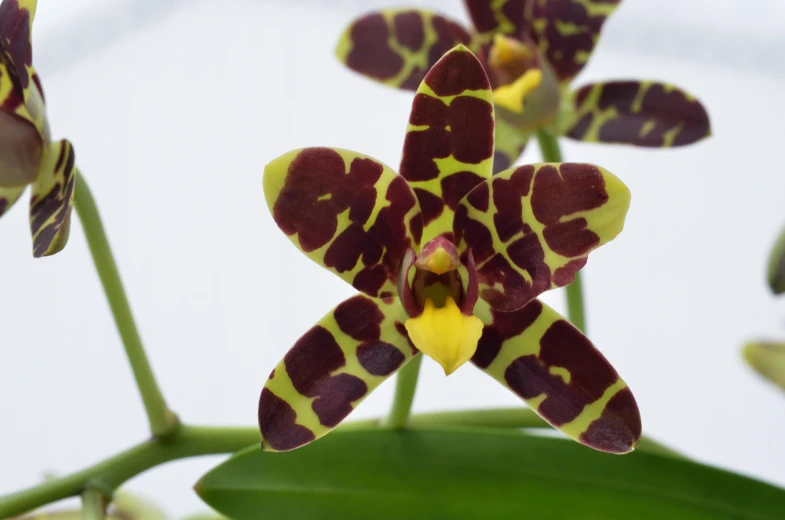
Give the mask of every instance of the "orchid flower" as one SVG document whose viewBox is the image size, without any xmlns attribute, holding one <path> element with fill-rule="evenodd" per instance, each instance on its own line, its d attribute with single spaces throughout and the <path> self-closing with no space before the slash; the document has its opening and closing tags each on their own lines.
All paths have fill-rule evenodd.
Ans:
<svg viewBox="0 0 785 520">
<path fill-rule="evenodd" d="M 30 222 L 33 241 L 33 256 L 38 257 L 51 255 L 61 251 L 67 242 L 73 198 L 75 177 L 74 154 L 72 145 L 65 140 L 52 143 L 46 116 L 44 96 L 40 80 L 32 64 L 31 30 L 36 8 L 36 0 L 1 0 L 0 9 L 0 217 L 21 197 L 27 185 L 31 185 Z"/>
<path fill-rule="evenodd" d="M 494 105 L 490 84 L 479 60 L 460 44 L 438 60 L 417 89 L 407 130 L 399 174 L 380 162 L 363 154 L 341 149 L 307 148 L 286 153 L 266 165 L 263 184 L 267 203 L 276 224 L 302 252 L 361 292 L 335 307 L 298 340 L 270 375 L 259 397 L 259 422 L 264 450 L 292 450 L 323 436 L 336 426 L 376 387 L 420 353 L 435 359 L 449 375 L 468 360 L 524 400 L 547 421 L 573 439 L 598 450 L 623 454 L 635 448 L 641 434 L 640 416 L 632 393 L 610 364 L 580 331 L 535 297 L 544 291 L 569 284 L 592 250 L 613 239 L 622 229 L 631 196 L 626 186 L 608 171 L 590 164 L 560 163 L 528 165 L 491 175 L 494 153 Z"/>
<path fill-rule="evenodd" d="M 592 83 L 573 90 L 571 83 L 588 61 L 597 42 L 604 23 L 617 7 L 621 0 L 464 0 L 474 27 L 469 29 L 443 15 L 424 9 L 388 9 L 372 12 L 353 21 L 343 33 L 335 53 L 349 68 L 381 83 L 405 90 L 414 90 L 431 66 L 447 50 L 459 43 L 468 45 L 480 57 L 490 81 L 498 110 L 494 172 L 502 171 L 512 165 L 521 154 L 531 133 L 547 126 L 551 133 L 586 142 L 619 143 L 645 147 L 665 147 L 686 145 L 707 137 L 710 132 L 709 118 L 701 103 L 688 93 L 670 84 L 653 81 L 629 80 Z"/>
</svg>

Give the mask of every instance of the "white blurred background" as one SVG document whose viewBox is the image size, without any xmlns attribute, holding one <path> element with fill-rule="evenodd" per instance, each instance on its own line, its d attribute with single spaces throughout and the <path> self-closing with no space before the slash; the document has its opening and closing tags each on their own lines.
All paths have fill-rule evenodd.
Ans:
<svg viewBox="0 0 785 520">
<path fill-rule="evenodd" d="M 78 162 L 97 199 L 152 362 L 169 404 L 189 423 L 254 426 L 258 394 L 267 375 L 292 343 L 329 309 L 353 291 L 301 255 L 275 226 L 262 199 L 261 174 L 265 162 L 290 149 L 311 145 L 339 146 L 361 151 L 397 167 L 412 94 L 381 87 L 350 72 L 333 58 L 332 49 L 345 23 L 368 9 L 402 4 L 393 0 L 85 0 L 71 1 L 39 0 L 34 36 L 34 60 L 43 80 L 53 135 L 74 141 Z M 635 391 L 647 434 L 694 458 L 785 486 L 785 396 L 757 378 L 742 362 L 738 348 L 747 337 L 785 337 L 785 301 L 772 298 L 764 282 L 765 257 L 785 217 L 785 116 L 784 3 L 777 0 L 626 0 L 605 27 L 603 41 L 576 84 L 615 77 L 670 80 L 700 97 L 712 114 L 713 138 L 682 150 L 654 151 L 562 141 L 566 159 L 599 163 L 624 179 L 634 193 L 626 230 L 614 243 L 593 254 L 585 271 L 590 335 Z M 66 474 L 128 447 L 146 437 L 146 418 L 76 218 L 67 250 L 52 259 L 32 260 L 25 198 L 0 223 L 2 282 L 0 372 L 0 495 L 39 482 L 46 473 Z M 434 363 L 426 361 L 415 405 L 416 411 L 518 405 L 518 398 L 469 365 L 447 379 Z M 176 516 L 204 509 L 190 487 L 220 456 L 172 463 L 135 478 L 128 487 L 158 502 Z M 392 398 L 392 380 L 379 388 L 352 417 L 384 415 Z M 410 3 L 433 7 L 464 21 L 468 19 L 459 1 L 422 0 Z M 563 311 L 563 293 L 555 291 L 544 300 Z M 523 160 L 540 160 L 535 145 Z"/>
</svg>

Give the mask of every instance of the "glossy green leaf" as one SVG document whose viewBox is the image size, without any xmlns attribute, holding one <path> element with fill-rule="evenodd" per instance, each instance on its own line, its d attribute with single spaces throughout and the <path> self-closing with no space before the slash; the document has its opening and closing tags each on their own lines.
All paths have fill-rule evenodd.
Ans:
<svg viewBox="0 0 785 520">
<path fill-rule="evenodd" d="M 292 453 L 266 453 L 250 447 L 207 473 L 196 486 L 196 491 L 211 507 L 236 520 L 267 518 L 329 519 L 499 519 L 514 518 L 559 520 L 594 519 L 613 520 L 744 519 L 767 520 L 781 519 L 785 506 L 785 490 L 734 474 L 676 458 L 639 452 L 624 456 L 606 455 L 557 438 L 533 436 L 521 432 L 472 429 L 434 429 L 401 431 L 367 430 L 332 435 Z"/>
</svg>

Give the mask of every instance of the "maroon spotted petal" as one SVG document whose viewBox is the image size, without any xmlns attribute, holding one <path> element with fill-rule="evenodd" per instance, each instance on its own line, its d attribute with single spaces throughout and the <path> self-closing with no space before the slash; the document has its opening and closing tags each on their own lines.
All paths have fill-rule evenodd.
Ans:
<svg viewBox="0 0 785 520">
<path fill-rule="evenodd" d="M 444 16 L 427 10 L 413 9 L 386 9 L 367 14 L 353 21 L 343 33 L 336 50 L 337 57 L 351 69 L 372 79 L 400 89 L 415 90 L 433 64 L 437 62 L 443 54 L 459 43 L 469 44 L 471 36 L 460 24 Z"/>
<path fill-rule="evenodd" d="M 30 82 L 30 75 L 27 68 L 32 67 L 32 49 L 30 31 L 32 13 L 30 9 L 31 1 L 23 2 L 21 6 L 19 0 L 3 0 L 0 4 L 0 52 L 0 60 L 5 67 L 7 74 L 11 77 L 15 92 L 19 99 L 25 99 L 24 91 L 28 89 Z M 1 109 L 13 111 L 15 107 L 7 107 L 8 99 L 3 99 Z M 35 10 L 34 3 L 32 9 Z"/>
<path fill-rule="evenodd" d="M 418 247 L 423 227 L 421 214 L 415 195 L 404 179 L 380 162 L 367 156 L 346 150 L 325 148 L 307 148 L 292 151 L 270 162 L 264 171 L 264 190 L 268 206 L 278 226 L 300 250 L 313 260 L 370 296 L 383 298 L 395 295 L 400 264 L 407 249 Z"/>
<path fill-rule="evenodd" d="M 613 12 L 621 0 L 527 0 L 526 13 L 528 35 L 536 42 L 555 72 L 560 82 L 565 83 L 571 81 L 585 66 L 599 38 L 602 27 L 606 20 Z"/>
<path fill-rule="evenodd" d="M 327 433 L 349 415 L 358 404 L 380 384 L 419 353 L 409 341 L 404 325 L 407 315 L 396 298 L 385 301 L 358 295 L 343 302 L 330 312 L 299 339 L 270 375 L 261 394 L 259 405 L 259 420 L 263 449 L 273 451 L 288 451 L 304 445 Z"/>
<path fill-rule="evenodd" d="M 515 312 L 501 312 L 490 309 L 485 302 L 478 302 L 474 312 L 486 324 L 475 355 L 472 362 L 528 403 L 540 416 L 574 440 L 598 450 L 611 453 L 626 453 L 634 449 L 641 437 L 641 420 L 636 402 L 631 391 L 608 361 L 581 332 L 553 310 L 537 299 Z"/>
<path fill-rule="evenodd" d="M 423 81 L 413 101 L 399 172 L 414 189 L 422 209 L 425 229 L 423 239 L 424 243 L 434 237 L 451 230 L 451 216 L 461 199 L 475 186 L 491 175 L 494 156 L 494 109 L 489 81 L 479 60 L 465 47 L 461 45 L 455 47 L 433 66 Z"/>
<path fill-rule="evenodd" d="M 460 203 L 454 219 L 454 237 L 461 256 L 471 249 L 477 266 L 480 296 L 498 310 L 509 311 L 520 309 L 543 291 L 571 284 L 577 271 L 584 266 L 591 251 L 612 239 L 621 231 L 630 200 L 630 193 L 624 184 L 609 172 L 595 165 L 576 163 L 526 165 L 497 174 L 472 190 Z"/>
<path fill-rule="evenodd" d="M 657 82 L 631 81 L 613 81 L 586 85 L 572 94 L 575 113 L 572 125 L 566 130 L 566 135 L 573 139 L 590 142 L 618 143 L 644 147 L 664 147 L 688 145 L 710 136 L 710 122 L 707 112 L 699 100 L 676 86 Z"/>
<path fill-rule="evenodd" d="M 498 33 L 507 35 L 520 36 L 526 32 L 527 24 L 525 17 L 525 12 L 530 0 L 463 0 L 476 30 L 482 37 L 484 42 L 490 41 L 492 35 Z"/>
</svg>

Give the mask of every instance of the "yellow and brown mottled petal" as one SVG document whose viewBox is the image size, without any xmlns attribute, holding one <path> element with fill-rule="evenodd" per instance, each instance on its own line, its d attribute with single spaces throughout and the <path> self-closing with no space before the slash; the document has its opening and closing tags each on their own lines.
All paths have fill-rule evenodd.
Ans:
<svg viewBox="0 0 785 520">
<path fill-rule="evenodd" d="M 12 77 L 17 96 L 26 101 L 32 77 L 32 45 L 31 40 L 32 24 L 36 8 L 36 0 L 1 0 L 0 5 L 0 60 L 6 67 L 5 73 Z"/>
<path fill-rule="evenodd" d="M 63 249 L 67 242 L 70 225 L 70 219 L 73 203 L 75 176 L 75 159 L 73 147 L 68 141 L 63 140 L 52 143 L 45 149 L 38 176 L 32 186 L 32 193 L 30 205 L 30 222 L 33 241 L 33 257 L 49 256 Z"/>
<path fill-rule="evenodd" d="M 435 12 L 419 9 L 385 9 L 367 14 L 353 21 L 343 33 L 336 49 L 336 56 L 351 69 L 383 84 L 406 90 L 415 90 L 433 64 L 437 62 L 445 52 L 460 43 L 469 44 L 472 36 L 458 23 Z"/>
<path fill-rule="evenodd" d="M 555 311 L 538 300 L 534 300 L 523 308 L 513 312 L 501 312 L 493 310 L 482 300 L 476 304 L 475 313 L 486 325 L 472 361 L 477 366 L 526 401 L 529 406 L 553 426 L 580 443 L 601 451 L 620 454 L 634 450 L 641 436 L 641 420 L 636 402 L 631 391 L 606 359 L 583 334 Z"/>
<path fill-rule="evenodd" d="M 453 213 L 459 202 L 471 189 L 491 175 L 494 157 L 494 109 L 489 82 L 480 62 L 465 46 L 459 45 L 443 56 L 430 70 L 418 89 L 413 102 L 399 171 L 416 193 L 423 213 L 424 226 L 423 239 L 424 243 L 436 236 L 451 231 Z"/>
<path fill-rule="evenodd" d="M 622 229 L 630 201 L 630 191 L 616 176 L 598 166 L 580 163 L 544 163 L 524 166 L 502 172 L 474 188 L 459 205 L 454 221 L 454 238 L 462 257 L 471 249 L 477 268 L 480 296 L 498 310 L 513 311 L 521 308 L 543 291 L 570 284 L 578 270 L 584 266 L 591 251 L 613 239 Z"/>
<path fill-rule="evenodd" d="M 304 445 L 326 434 L 336 426 L 371 392 L 418 353 L 409 340 L 403 324 L 408 317 L 397 298 L 382 300 L 357 295 L 339 304 L 298 340 L 270 375 L 261 393 L 259 405 L 259 420 L 263 449 L 271 451 L 288 451 Z"/>
<path fill-rule="evenodd" d="M 757 341 L 748 343 L 744 346 L 743 353 L 746 363 L 762 376 L 776 385 L 781 389 L 785 391 L 785 342 L 779 341 Z"/>
<path fill-rule="evenodd" d="M 528 0 L 526 8 L 527 28 L 529 36 L 533 38 L 552 66 L 560 82 L 565 83 L 573 79 L 584 67 L 599 39 L 601 29 L 605 21 L 616 9 L 621 0 Z"/>
<path fill-rule="evenodd" d="M 783 228 L 777 238 L 770 252 L 769 256 L 767 272 L 767 278 L 768 284 L 772 292 L 776 295 L 785 293 L 785 228 Z"/>
<path fill-rule="evenodd" d="M 413 192 L 404 179 L 378 160 L 347 150 L 324 148 L 304 148 L 287 153 L 270 162 L 264 170 L 264 190 L 267 203 L 276 223 L 292 242 L 312 260 L 335 273 L 361 291 L 373 297 L 386 297 L 394 295 L 401 262 L 407 249 L 419 247 L 423 225 L 419 205 Z"/>
<path fill-rule="evenodd" d="M 527 23 L 525 19 L 526 5 L 532 0 L 463 0 L 482 44 L 491 43 L 495 34 L 501 34 L 519 37 L 527 32 Z"/>
<path fill-rule="evenodd" d="M 508 169 L 513 166 L 520 156 L 522 155 L 531 133 L 521 131 L 513 126 L 501 117 L 495 119 L 495 142 L 493 172 L 495 174 Z"/>
<path fill-rule="evenodd" d="M 709 117 L 703 105 L 693 96 L 673 85 L 648 81 L 614 81 L 586 85 L 571 94 L 575 115 L 566 130 L 566 136 L 578 140 L 590 142 L 619 143 L 645 147 L 667 147 L 688 145 L 711 135 Z"/>
</svg>

